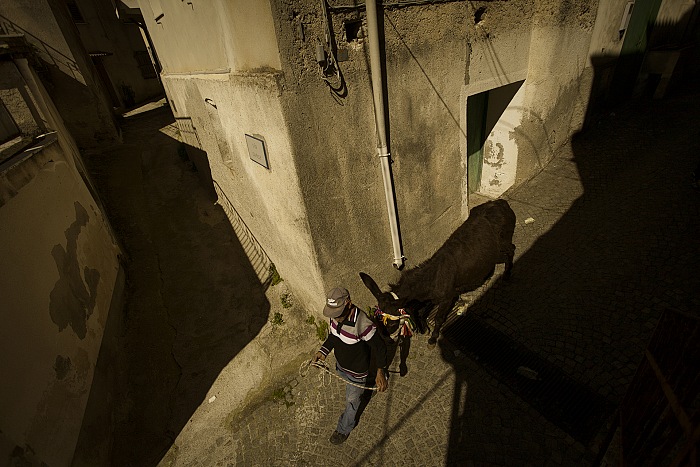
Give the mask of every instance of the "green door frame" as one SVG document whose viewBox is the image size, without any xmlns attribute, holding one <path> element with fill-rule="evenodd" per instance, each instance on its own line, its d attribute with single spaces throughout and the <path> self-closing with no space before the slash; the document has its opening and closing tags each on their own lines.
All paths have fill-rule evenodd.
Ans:
<svg viewBox="0 0 700 467">
<path fill-rule="evenodd" d="M 483 163 L 483 149 L 486 137 L 485 133 L 488 103 L 488 91 L 480 93 L 467 97 L 467 170 L 468 190 L 470 194 L 479 190 L 481 179 Z"/>
</svg>

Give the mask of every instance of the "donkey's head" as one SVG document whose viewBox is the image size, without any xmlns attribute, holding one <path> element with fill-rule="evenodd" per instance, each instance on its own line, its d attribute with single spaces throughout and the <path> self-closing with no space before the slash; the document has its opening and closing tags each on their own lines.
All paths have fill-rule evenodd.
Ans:
<svg viewBox="0 0 700 467">
<path fill-rule="evenodd" d="M 414 318 L 412 310 L 407 307 L 407 300 L 400 298 L 393 292 L 382 292 L 378 285 L 368 274 L 361 272 L 360 276 L 363 282 L 377 300 L 377 306 L 375 309 L 375 318 L 379 319 L 383 314 L 399 318 L 401 319 L 385 319 L 381 320 L 389 335 L 393 335 L 401 327 L 408 326 L 409 331 L 403 328 L 402 335 L 410 335 L 410 331 L 415 329 L 417 324 L 418 331 L 423 332 L 423 326 Z"/>
<path fill-rule="evenodd" d="M 361 279 L 365 285 L 376 299 L 378 308 L 385 313 L 396 316 L 400 315 L 399 309 L 401 309 L 403 305 L 402 301 L 393 292 L 382 292 L 381 290 L 374 280 L 367 274 L 363 272 L 360 272 Z"/>
</svg>

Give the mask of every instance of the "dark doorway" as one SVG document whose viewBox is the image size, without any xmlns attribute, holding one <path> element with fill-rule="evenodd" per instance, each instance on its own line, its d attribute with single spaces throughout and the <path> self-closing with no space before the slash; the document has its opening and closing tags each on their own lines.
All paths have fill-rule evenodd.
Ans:
<svg viewBox="0 0 700 467">
<path fill-rule="evenodd" d="M 103 57 L 99 56 L 91 56 L 92 60 L 94 64 L 101 82 L 104 87 L 108 93 L 112 106 L 116 108 L 120 107 L 121 103 L 119 98 L 116 92 L 102 60 Z"/>
</svg>

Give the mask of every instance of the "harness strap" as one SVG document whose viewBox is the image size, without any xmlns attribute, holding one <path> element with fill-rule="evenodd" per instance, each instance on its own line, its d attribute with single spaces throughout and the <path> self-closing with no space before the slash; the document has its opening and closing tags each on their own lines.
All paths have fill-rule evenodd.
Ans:
<svg viewBox="0 0 700 467">
<path fill-rule="evenodd" d="M 401 315 L 392 315 L 384 312 L 377 307 L 374 307 L 374 314 L 377 319 L 380 319 L 385 326 L 387 325 L 389 320 L 395 321 L 399 320 L 399 328 L 389 337 L 393 338 L 399 335 L 405 337 L 411 337 L 416 328 L 414 323 L 410 315 L 403 308 L 398 310 Z"/>
</svg>

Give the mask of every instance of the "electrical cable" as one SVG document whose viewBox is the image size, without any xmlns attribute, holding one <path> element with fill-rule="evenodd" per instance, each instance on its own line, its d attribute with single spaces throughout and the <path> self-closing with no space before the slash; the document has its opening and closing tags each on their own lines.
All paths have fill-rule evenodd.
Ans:
<svg viewBox="0 0 700 467">
<path fill-rule="evenodd" d="M 448 3 L 469 1 L 467 0 L 399 0 L 401 1 L 389 2 L 380 2 L 380 5 L 385 8 L 398 8 L 412 6 L 417 6 Z M 365 4 L 359 5 L 329 5 L 328 7 L 331 11 L 338 12 L 365 10 Z"/>
</svg>

